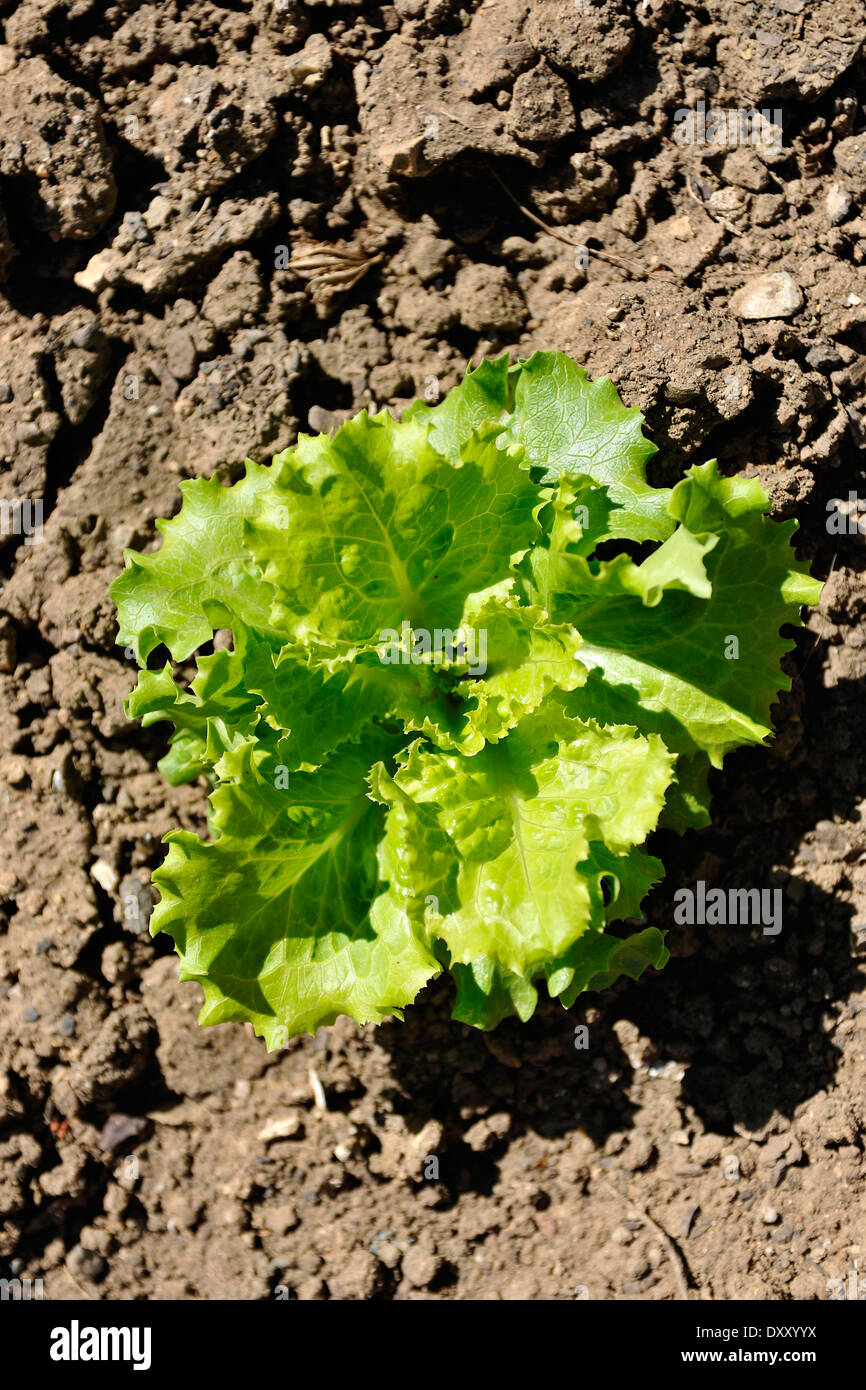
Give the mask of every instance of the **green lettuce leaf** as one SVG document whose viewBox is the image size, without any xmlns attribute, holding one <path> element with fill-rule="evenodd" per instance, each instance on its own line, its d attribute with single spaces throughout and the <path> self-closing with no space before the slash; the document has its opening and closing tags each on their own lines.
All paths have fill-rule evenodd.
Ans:
<svg viewBox="0 0 866 1390">
<path fill-rule="evenodd" d="M 619 853 L 643 842 L 657 823 L 671 777 L 673 758 L 657 735 L 644 739 L 629 727 L 607 728 L 571 719 L 555 704 L 523 719 L 503 740 L 470 757 L 413 744 L 393 780 L 413 803 L 433 809 L 436 827 L 448 837 L 456 867 L 456 906 L 438 921 L 435 934 L 446 944 L 452 960 L 466 964 L 485 955 L 517 974 L 562 953 L 590 924 L 593 906 L 590 885 L 578 868 L 589 856 L 591 841 L 599 840 Z M 416 897 L 435 890 L 424 879 L 415 885 Z"/>
<path fill-rule="evenodd" d="M 668 509 L 680 526 L 670 539 L 638 567 L 625 557 L 599 563 L 572 556 L 572 593 L 559 592 L 552 603 L 551 616 L 574 624 L 584 640 L 579 654 L 590 676 L 569 703 L 573 712 L 636 722 L 642 729 L 658 731 L 676 753 L 704 752 L 716 767 L 728 751 L 745 743 L 760 743 L 771 733 L 770 710 L 780 691 L 791 687 L 779 664 L 794 642 L 779 633 L 783 624 L 800 625 L 800 605 L 817 601 L 821 586 L 795 561 L 790 543 L 797 523 L 774 523 L 767 518 L 768 500 L 755 480 L 721 478 L 712 462 L 693 467 L 673 491 Z"/>
<path fill-rule="evenodd" d="M 412 418 L 432 424 L 431 443 L 448 457 L 456 459 L 465 440 L 488 420 L 504 424 L 504 438 L 520 444 L 528 466 L 539 470 L 545 482 L 586 475 L 596 487 L 604 487 L 613 506 L 604 538 L 617 537 L 639 541 L 664 539 L 674 527 L 666 510 L 669 490 L 651 487 L 645 476 L 646 463 L 658 450 L 642 433 L 643 417 L 636 408 L 625 407 L 608 377 L 591 382 L 583 370 L 563 353 L 538 352 L 509 371 L 505 358 L 493 363 L 483 363 L 437 407 L 414 405 Z"/>
<path fill-rule="evenodd" d="M 227 753 L 220 762 L 220 784 L 211 795 L 212 842 L 204 842 L 188 831 L 171 832 L 165 865 L 153 875 L 162 897 L 152 916 L 152 930 L 169 932 L 181 960 L 181 979 L 198 980 L 206 994 L 201 1023 L 247 1020 L 271 1047 L 283 1045 L 292 1034 L 311 1031 L 345 1013 L 362 1023 L 396 1015 L 439 970 L 439 965 L 405 920 L 376 906 L 379 892 L 375 850 L 381 833 L 382 811 L 368 796 L 367 770 L 394 740 L 380 731 L 363 743 L 346 745 L 335 760 L 316 773 L 287 774 L 280 741 L 269 748 L 254 739 Z"/>
<path fill-rule="evenodd" d="M 564 953 L 523 974 L 505 968 L 494 955 L 485 955 L 467 964 L 450 963 L 457 987 L 454 1018 L 482 1029 L 494 1029 L 503 1018 L 515 1014 L 524 1022 L 534 1013 L 538 997 L 537 981 L 544 978 L 550 997 L 556 997 L 568 1008 L 583 991 L 604 989 L 623 973 L 636 980 L 649 965 L 661 970 L 668 957 L 662 932 L 650 927 L 621 939 L 604 932 L 605 923 L 636 915 L 648 891 L 663 875 L 662 863 L 636 849 L 618 857 L 598 843 L 591 845 L 589 856 L 578 868 L 590 893 L 591 915 L 588 927 Z"/>
<path fill-rule="evenodd" d="M 408 621 L 414 629 L 457 628 L 467 595 L 508 577 L 512 554 L 528 547 L 537 535 L 537 490 L 521 466 L 519 448 L 503 449 L 499 432 L 490 430 L 469 436 L 453 464 L 434 451 L 420 422 L 395 422 L 387 412 L 372 418 L 363 413 L 331 436 L 301 437 L 295 458 L 284 454 L 278 487 L 289 523 L 284 527 L 258 517 L 249 522 L 247 543 L 265 579 L 278 596 L 274 614 L 282 627 L 300 640 L 368 642 Z"/>
<path fill-rule="evenodd" d="M 273 502 L 274 470 L 246 460 L 246 476 L 232 487 L 222 487 L 217 478 L 181 482 L 182 510 L 175 518 L 155 523 L 164 540 L 160 550 L 152 554 L 124 551 L 126 568 L 110 589 L 118 611 L 118 645 L 130 646 L 141 663 L 162 643 L 177 661 L 183 661 L 212 638 L 218 626 L 231 627 L 236 619 L 261 632 L 268 631 L 273 594 L 252 560 L 246 541 L 246 521 Z"/>
<path fill-rule="evenodd" d="M 173 936 L 184 978 L 201 983 L 203 1024 L 246 1020 L 274 1048 L 343 1014 L 374 1024 L 403 1010 L 442 968 L 454 979 L 454 1017 L 481 1029 L 534 1012 L 540 987 L 568 1008 L 581 993 L 665 964 L 664 934 L 642 918 L 643 904 L 664 870 L 645 843 L 657 826 L 681 831 L 709 823 L 709 771 L 733 748 L 769 737 L 773 702 L 788 683 L 780 668 L 803 604 L 816 602 L 821 588 L 793 554 L 794 523 L 775 524 L 757 482 L 720 476 L 713 462 L 693 467 L 673 489 L 651 487 L 641 415 L 561 353 L 538 353 L 524 362 L 483 362 L 436 408 L 417 402 L 400 421 L 363 413 L 330 436 L 306 437 L 265 466 L 249 462 L 239 483 L 185 482 L 179 514 L 157 525 L 163 544 L 149 554 L 130 553 L 113 589 L 121 645 L 132 647 L 143 669 L 126 706 L 129 717 L 172 730 L 160 768 L 173 784 L 206 777 L 210 794 L 207 838 L 176 830 L 154 881 L 161 895 L 150 926 Z M 217 629 L 231 629 L 232 647 L 207 650 Z"/>
</svg>

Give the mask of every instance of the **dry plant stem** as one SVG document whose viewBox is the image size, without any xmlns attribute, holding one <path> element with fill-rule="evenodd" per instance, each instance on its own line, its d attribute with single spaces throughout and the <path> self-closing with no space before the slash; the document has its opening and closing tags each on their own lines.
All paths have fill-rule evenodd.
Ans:
<svg viewBox="0 0 866 1390">
<path fill-rule="evenodd" d="M 325 1093 L 320 1079 L 317 1072 L 313 1068 L 309 1068 L 308 1074 L 313 1095 L 315 1108 L 321 1112 L 326 1112 L 328 1108 Z"/>
<path fill-rule="evenodd" d="M 607 252 L 578 243 L 551 228 L 536 214 L 521 203 L 493 167 L 487 164 L 487 168 L 509 198 L 523 214 L 536 224 L 548 235 L 575 250 L 586 251 L 589 255 L 618 267 L 636 278 L 645 278 L 647 273 L 643 268 L 619 258 Z"/>
<path fill-rule="evenodd" d="M 662 1241 L 671 1265 L 680 1300 L 689 1302 L 689 1272 L 684 1258 L 670 1236 L 649 1214 L 645 1209 L 618 1190 L 616 1186 L 604 1177 L 598 1177 L 599 1183 L 629 1207 L 636 1217 L 653 1229 Z"/>
<path fill-rule="evenodd" d="M 211 196 L 207 195 L 200 206 L 194 214 L 189 224 L 189 231 L 196 224 L 201 216 L 210 208 L 212 200 Z"/>
<path fill-rule="evenodd" d="M 382 253 L 368 254 L 352 247 L 339 246 L 304 238 L 299 239 L 290 257 L 289 263 L 291 270 L 307 280 L 310 291 L 324 290 L 333 293 L 350 290 L 373 265 L 383 261 Z"/>
</svg>

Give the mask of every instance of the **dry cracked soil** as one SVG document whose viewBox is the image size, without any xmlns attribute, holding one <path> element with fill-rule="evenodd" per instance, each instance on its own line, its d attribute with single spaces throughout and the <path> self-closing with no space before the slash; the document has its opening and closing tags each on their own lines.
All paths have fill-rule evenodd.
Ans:
<svg viewBox="0 0 866 1390">
<path fill-rule="evenodd" d="M 866 1297 L 866 976 L 865 536 L 856 523 L 866 448 L 866 134 L 863 0 L 480 0 L 400 0 L 387 5 L 285 0 L 0 0 L 0 490 L 6 502 L 42 499 L 42 533 L 0 535 L 0 1274 L 41 1277 L 49 1299 L 693 1299 Z M 156 768 L 165 734 L 129 725 L 121 707 L 135 667 L 119 647 L 107 591 L 126 546 L 155 546 L 154 517 L 173 515 L 185 476 L 236 477 L 245 454 L 261 459 L 358 411 L 445 393 L 480 356 L 561 347 L 645 412 L 660 481 L 707 457 L 760 478 L 826 587 L 788 662 L 793 689 L 778 702 L 774 745 L 733 756 L 715 778 L 713 827 L 656 845 L 669 873 L 646 904 L 647 920 L 670 930 L 668 969 L 484 1036 L 450 1020 L 448 984 L 434 985 L 400 1023 L 364 1030 L 345 1020 L 272 1055 L 240 1025 L 197 1029 L 198 987 L 179 983 L 168 942 L 145 931 L 165 831 L 203 825 L 204 787 L 168 788 Z M 782 889 L 785 929 L 671 926 L 673 892 L 694 882 Z M 714 111 L 765 112 L 729 139 L 710 144 L 707 122 Z M 838 535 L 827 526 L 839 497 L 852 520 Z"/>
</svg>

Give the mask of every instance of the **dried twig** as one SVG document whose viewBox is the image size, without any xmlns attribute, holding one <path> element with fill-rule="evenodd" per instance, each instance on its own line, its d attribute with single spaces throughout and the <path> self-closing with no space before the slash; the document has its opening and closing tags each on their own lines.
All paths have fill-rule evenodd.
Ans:
<svg viewBox="0 0 866 1390">
<path fill-rule="evenodd" d="M 211 206 L 212 199 L 209 194 L 204 199 L 201 205 L 193 215 L 186 230 L 189 231 L 193 228 L 200 218 Z"/>
<path fill-rule="evenodd" d="M 636 278 L 645 278 L 648 272 L 641 267 L 604 251 L 579 243 L 550 227 L 535 213 L 520 202 L 493 167 L 487 163 L 487 168 L 509 198 L 523 214 L 536 224 L 548 235 L 573 249 L 585 252 L 589 255 L 618 267 Z"/>
<path fill-rule="evenodd" d="M 604 1177 L 597 1177 L 600 1184 L 608 1190 L 631 1209 L 637 1218 L 645 1223 L 656 1232 L 663 1244 L 671 1265 L 680 1300 L 689 1302 L 689 1271 L 683 1256 L 669 1235 L 649 1214 L 645 1209 L 618 1190 L 616 1186 Z"/>
<path fill-rule="evenodd" d="M 322 1112 L 328 1111 L 327 1102 L 324 1088 L 318 1075 L 314 1068 L 309 1067 L 309 1078 L 313 1095 L 315 1108 Z"/>
</svg>

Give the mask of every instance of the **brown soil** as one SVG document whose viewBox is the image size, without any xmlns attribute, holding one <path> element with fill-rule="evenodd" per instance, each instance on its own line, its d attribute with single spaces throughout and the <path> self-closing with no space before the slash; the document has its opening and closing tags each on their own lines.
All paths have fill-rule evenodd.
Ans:
<svg viewBox="0 0 866 1390">
<path fill-rule="evenodd" d="M 866 808 L 864 535 L 828 535 L 828 500 L 863 492 L 866 436 L 866 140 L 863 0 L 639 0 L 397 0 L 394 5 L 68 0 L 0 0 L 0 460 L 3 499 L 44 497 L 44 539 L 0 538 L 0 1262 L 3 1272 L 42 1276 L 50 1299 L 678 1298 L 824 1299 L 866 1263 L 864 1224 L 866 1044 Z M 774 748 L 736 755 L 716 780 L 713 828 L 656 845 L 669 873 L 647 906 L 650 921 L 669 928 L 675 888 L 696 883 L 783 888 L 786 920 L 778 938 L 741 928 L 673 928 L 666 972 L 483 1036 L 450 1021 L 447 984 L 430 989 L 402 1023 L 365 1031 L 346 1021 L 271 1056 L 241 1026 L 197 1029 L 198 987 L 179 984 L 167 944 L 144 930 L 164 831 L 202 825 L 204 788 L 168 789 L 156 769 L 164 734 L 129 726 L 120 708 L 134 668 L 118 648 L 108 590 L 125 546 L 154 543 L 153 518 L 174 512 L 183 476 L 235 473 L 245 453 L 261 458 L 366 406 L 393 407 L 449 389 L 472 357 L 537 346 L 562 347 L 644 409 L 665 478 L 716 454 L 727 471 L 757 470 L 779 515 L 800 518 L 802 548 L 830 583 L 791 660 L 794 688 L 779 706 Z M 782 149 L 677 144 L 675 114 L 706 107 L 781 109 Z M 789 272 L 799 304 L 775 319 L 743 319 L 735 293 L 754 276 Z M 303 263 L 313 241 L 353 250 L 366 273 L 311 285 Z M 516 204 L 534 210 L 564 241 L 542 231 Z"/>
</svg>

